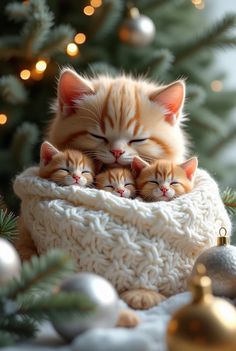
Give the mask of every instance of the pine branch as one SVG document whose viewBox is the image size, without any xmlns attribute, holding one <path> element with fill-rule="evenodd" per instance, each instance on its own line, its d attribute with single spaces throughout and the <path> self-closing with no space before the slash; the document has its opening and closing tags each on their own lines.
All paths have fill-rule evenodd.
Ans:
<svg viewBox="0 0 236 351">
<path fill-rule="evenodd" d="M 208 33 L 204 34 L 195 41 L 190 42 L 180 50 L 176 52 L 175 60 L 174 64 L 178 64 L 199 52 L 201 50 L 207 48 L 207 49 L 217 47 L 224 47 L 228 45 L 231 46 L 235 44 L 227 37 L 223 37 L 223 35 L 226 35 L 228 31 L 232 30 L 236 25 L 236 14 L 228 14 L 222 20 L 215 24 L 214 28 L 208 31 Z"/>
<path fill-rule="evenodd" d="M 41 47 L 43 43 L 48 37 L 51 28 L 53 24 L 53 15 L 50 11 L 44 0 L 30 0 L 29 7 L 29 11 L 30 15 L 26 24 L 24 25 L 22 33 L 23 48 L 25 52 L 25 56 L 30 58 L 34 56 L 38 51 Z"/>
<path fill-rule="evenodd" d="M 63 51 L 68 43 L 71 41 L 73 37 L 75 32 L 73 28 L 68 25 L 60 25 L 55 28 L 50 32 L 50 36 L 48 38 L 44 43 L 41 48 L 38 54 L 38 55 L 42 57 L 46 55 L 49 56 L 54 54 L 55 52 L 59 51 Z"/>
<path fill-rule="evenodd" d="M 18 312 L 18 314 L 24 315 L 38 321 L 41 321 L 46 319 L 61 318 L 70 317 L 76 314 L 86 315 L 94 310 L 95 306 L 86 296 L 77 292 L 58 292 L 60 293 L 51 294 L 47 296 L 44 294 L 35 298 L 34 296 L 27 297 L 22 299 L 19 299 L 20 305 Z"/>
<path fill-rule="evenodd" d="M 9 284 L 3 290 L 2 294 L 6 298 L 14 299 L 23 294 L 30 294 L 31 290 L 39 292 L 44 293 L 48 291 L 66 276 L 73 271 L 74 266 L 69 256 L 65 255 L 64 253 L 59 250 L 53 250 L 48 253 L 39 257 L 35 256 L 28 262 L 23 263 L 20 277 L 9 282 Z"/>
<path fill-rule="evenodd" d="M 25 54 L 21 47 L 21 41 L 19 37 L 20 36 L 9 35 L 7 35 L 0 38 L 0 60 L 8 60 L 13 57 L 23 57 L 26 55 Z"/>
<path fill-rule="evenodd" d="M 18 235 L 17 224 L 17 218 L 12 212 L 8 213 L 7 210 L 0 209 L 0 237 L 1 237 L 12 242 L 15 240 Z"/>
<path fill-rule="evenodd" d="M 33 148 L 35 145 L 38 139 L 39 132 L 37 126 L 31 123 L 25 122 L 19 127 L 18 127 L 13 137 L 10 150 L 13 163 L 15 167 L 15 168 L 19 169 L 23 167 L 24 166 L 30 165 L 32 162 L 31 156 L 33 152 Z"/>
<path fill-rule="evenodd" d="M 234 140 L 235 140 L 236 130 L 236 126 L 230 128 L 229 132 L 216 143 L 213 145 L 209 151 L 208 155 L 211 157 L 213 157 L 223 148 L 228 144 Z"/>
<path fill-rule="evenodd" d="M 12 104 L 16 104 L 23 103 L 26 101 L 27 97 L 26 89 L 25 89 L 23 84 L 15 77 L 11 75 L 7 75 L 9 76 L 4 76 L 0 78 L 0 96 L 7 102 Z"/>
<path fill-rule="evenodd" d="M 5 347 L 10 345 L 14 343 L 15 341 L 12 334 L 6 331 L 0 329 L 0 347 Z"/>
<path fill-rule="evenodd" d="M 221 195 L 222 197 L 222 199 L 226 207 L 226 208 L 231 215 L 236 215 L 236 190 L 230 188 L 226 188 Z"/>
<path fill-rule="evenodd" d="M 16 315 L 12 316 L 9 316 L 5 318 L 0 319 L 0 336 L 2 331 L 10 334 L 14 341 L 15 342 L 25 339 L 33 337 L 36 333 L 38 329 L 35 321 L 27 316 L 22 316 Z M 13 340 L 11 340 L 11 344 L 12 342 Z"/>
<path fill-rule="evenodd" d="M 204 89 L 200 86 L 195 84 L 189 84 L 187 88 L 187 99 L 190 103 L 191 101 L 191 109 L 195 109 L 195 108 L 200 106 L 204 104 L 206 99 L 206 93 Z"/>
<path fill-rule="evenodd" d="M 23 20 L 27 18 L 26 17 L 30 15 L 29 12 L 29 8 L 28 4 L 19 3 L 17 2 L 13 2 L 9 4 L 7 4 L 5 9 L 6 13 L 10 19 L 15 21 L 18 22 Z"/>
<path fill-rule="evenodd" d="M 89 30 L 88 34 L 89 38 L 95 37 L 96 39 L 100 40 L 104 39 L 105 36 L 113 31 L 114 27 L 118 24 L 120 18 L 121 18 L 123 11 L 123 5 L 122 1 L 112 0 L 106 0 L 108 1 L 104 2 L 103 6 L 96 11 L 96 13 L 91 20 L 90 30 Z"/>
<path fill-rule="evenodd" d="M 111 76 L 115 76 L 118 74 L 118 70 L 113 66 L 108 64 L 109 63 L 101 62 L 95 62 L 90 65 L 89 66 L 89 70 L 88 68 L 89 75 L 95 76 L 95 77 L 99 74 L 108 74 Z"/>
<path fill-rule="evenodd" d="M 160 49 L 162 50 L 157 50 L 153 52 L 151 59 L 149 57 L 143 65 L 142 72 L 144 69 L 145 66 L 147 70 L 148 68 L 148 75 L 154 79 L 159 79 L 171 68 L 174 58 L 172 54 L 169 50 L 165 49 Z"/>
</svg>

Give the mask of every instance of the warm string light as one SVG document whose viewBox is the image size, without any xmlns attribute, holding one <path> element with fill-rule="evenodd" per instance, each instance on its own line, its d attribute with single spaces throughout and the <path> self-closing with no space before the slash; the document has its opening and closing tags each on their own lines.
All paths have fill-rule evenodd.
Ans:
<svg viewBox="0 0 236 351">
<path fill-rule="evenodd" d="M 44 60 L 40 60 L 35 64 L 35 68 L 38 73 L 42 73 L 46 70 L 47 66 L 47 62 Z"/>
<path fill-rule="evenodd" d="M 75 44 L 81 45 L 85 43 L 87 39 L 85 34 L 81 32 L 80 32 L 76 34 L 74 38 L 74 42 L 69 43 L 66 48 L 66 51 L 67 55 L 73 57 L 78 55 L 79 53 L 79 49 L 77 45 Z M 90 5 L 85 6 L 83 9 L 84 14 L 87 16 L 92 16 L 94 13 L 96 8 L 102 6 L 103 1 L 101 0 L 90 0 Z"/>
<path fill-rule="evenodd" d="M 211 83 L 211 87 L 212 91 L 217 92 L 218 92 L 222 91 L 223 87 L 223 83 L 219 80 L 213 80 Z"/>
<path fill-rule="evenodd" d="M 86 40 L 86 35 L 83 33 L 77 33 L 74 38 L 74 40 L 76 44 L 80 44 L 80 45 L 84 43 Z"/>
<path fill-rule="evenodd" d="M 20 78 L 23 80 L 28 80 L 30 78 L 31 74 L 30 70 L 26 69 L 25 69 L 21 71 L 20 74 Z"/>
<path fill-rule="evenodd" d="M 85 6 L 83 10 L 84 14 L 88 16 L 89 16 L 93 15 L 95 11 L 94 7 L 93 7 L 89 5 L 87 6 Z"/>
<path fill-rule="evenodd" d="M 78 46 L 74 43 L 69 43 L 67 46 L 66 51 L 68 55 L 73 57 L 74 56 L 78 55 L 79 51 Z"/>
<path fill-rule="evenodd" d="M 102 4 L 102 0 L 90 0 L 90 5 L 95 8 L 97 8 L 101 6 Z"/>
<path fill-rule="evenodd" d="M 204 0 L 192 0 L 192 2 L 196 9 L 201 10 L 203 10 L 205 8 L 205 4 Z"/>
<path fill-rule="evenodd" d="M 7 120 L 7 118 L 6 114 L 1 113 L 0 116 L 0 125 L 2 125 L 6 124 Z"/>
</svg>

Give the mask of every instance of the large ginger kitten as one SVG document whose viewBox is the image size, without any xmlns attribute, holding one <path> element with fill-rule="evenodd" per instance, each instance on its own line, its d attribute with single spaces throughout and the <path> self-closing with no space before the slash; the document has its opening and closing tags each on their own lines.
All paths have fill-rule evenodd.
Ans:
<svg viewBox="0 0 236 351">
<path fill-rule="evenodd" d="M 64 69 L 61 74 L 58 85 L 57 110 L 56 116 L 49 127 L 47 138 L 54 145 L 59 148 L 68 148 L 79 149 L 86 152 L 95 159 L 101 161 L 102 164 L 110 164 L 129 165 L 135 155 L 140 155 L 145 161 L 151 161 L 158 158 L 167 159 L 180 163 L 186 155 L 186 139 L 181 127 L 183 119 L 182 112 L 185 96 L 185 87 L 184 82 L 180 80 L 166 86 L 159 86 L 141 79 L 137 80 L 124 76 L 114 78 L 107 76 L 100 76 L 90 79 L 86 79 L 78 75 L 74 70 Z"/>
</svg>

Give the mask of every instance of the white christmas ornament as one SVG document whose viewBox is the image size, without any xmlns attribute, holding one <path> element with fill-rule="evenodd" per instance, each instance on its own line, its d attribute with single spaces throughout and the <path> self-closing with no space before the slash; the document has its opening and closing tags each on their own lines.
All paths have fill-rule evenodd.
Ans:
<svg viewBox="0 0 236 351">
<path fill-rule="evenodd" d="M 196 269 L 197 265 L 201 263 L 205 266 L 206 270 L 206 275 L 211 279 L 212 283 L 212 288 L 213 294 L 217 296 L 221 296 L 231 298 L 236 298 L 236 247 L 230 244 L 230 238 L 226 235 L 227 233 L 226 229 L 223 226 L 220 230 L 218 239 L 217 240 L 217 246 L 212 247 L 204 251 L 197 259 L 193 267 L 192 276 L 196 275 Z"/>
<path fill-rule="evenodd" d="M 151 43 L 154 38 L 156 31 L 155 26 L 152 20 L 148 17 L 140 14 L 138 8 L 133 7 L 128 10 L 128 16 L 122 23 L 119 30 L 119 37 L 122 42 L 135 46 L 143 47 Z"/>
<path fill-rule="evenodd" d="M 0 287 L 3 287 L 10 280 L 15 277 L 15 278 L 19 277 L 21 268 L 21 262 L 18 254 L 14 247 L 7 240 L 0 238 Z"/>
<path fill-rule="evenodd" d="M 66 339 L 71 340 L 79 334 L 89 329 L 98 327 L 105 328 L 109 328 L 114 327 L 118 319 L 119 306 L 118 305 L 118 296 L 112 285 L 105 279 L 93 273 L 79 273 L 64 281 L 58 291 L 69 292 L 77 292 L 86 296 L 86 297 L 96 308 L 87 314 L 73 316 L 65 320 L 63 318 L 51 321 L 58 333 Z"/>
</svg>

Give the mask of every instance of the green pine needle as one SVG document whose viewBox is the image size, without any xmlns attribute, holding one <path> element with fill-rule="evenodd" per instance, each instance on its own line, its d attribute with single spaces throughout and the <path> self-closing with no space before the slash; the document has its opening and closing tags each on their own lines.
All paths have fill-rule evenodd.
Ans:
<svg viewBox="0 0 236 351">
<path fill-rule="evenodd" d="M 70 257 L 64 253 L 60 250 L 55 249 L 42 256 L 33 256 L 31 260 L 28 262 L 23 263 L 20 278 L 11 280 L 5 289 L 4 288 L 3 294 L 6 298 L 15 299 L 20 295 L 25 294 L 29 294 L 33 291 L 39 293 L 45 293 L 50 290 L 55 286 L 64 278 L 70 273 L 72 273 L 74 269 L 74 264 Z"/>
<path fill-rule="evenodd" d="M 14 2 L 10 2 L 12 3 L 7 4 L 5 10 L 9 18 L 16 22 L 17 22 L 24 20 L 28 15 L 29 17 L 29 7 L 22 3 Z"/>
<path fill-rule="evenodd" d="M 16 341 L 13 339 L 13 335 L 9 332 L 0 329 L 0 347 L 5 347 L 10 345 L 14 343 Z"/>
<path fill-rule="evenodd" d="M 17 225 L 17 218 L 12 212 L 8 213 L 7 210 L 0 209 L 0 237 L 1 237 L 10 241 L 13 242 L 15 238 L 16 238 L 18 234 Z"/>
<path fill-rule="evenodd" d="M 205 33 L 197 39 L 190 42 L 179 50 L 177 50 L 175 61 L 175 64 L 178 64 L 199 52 L 201 50 L 207 48 L 207 49 L 212 48 L 216 48 L 229 46 L 231 47 L 236 44 L 232 37 L 227 37 L 228 32 L 230 32 L 236 25 L 236 14 L 227 14 L 222 20 L 215 24 L 215 26 L 207 32 Z"/>
<path fill-rule="evenodd" d="M 27 21 L 24 26 L 22 32 L 23 47 L 25 51 L 25 53 L 28 57 L 32 57 L 36 54 L 50 34 L 50 31 L 53 24 L 53 13 L 49 9 L 47 5 L 45 0 L 30 0 L 29 5 L 29 10 L 30 16 L 28 16 Z"/>
<path fill-rule="evenodd" d="M 236 215 L 236 190 L 234 190 L 230 188 L 226 188 L 223 192 L 221 196 L 222 196 L 222 199 L 225 205 L 227 210 L 228 210 L 229 214 L 234 215 Z"/>
<path fill-rule="evenodd" d="M 95 305 L 89 301 L 88 297 L 84 295 L 77 292 L 58 292 L 60 293 L 51 294 L 47 296 L 44 294 L 36 297 L 32 295 L 19 300 L 20 306 L 20 310 L 19 308 L 18 313 L 34 319 L 38 321 L 41 321 L 45 319 L 53 319 L 73 316 L 74 314 L 84 316 L 93 311 L 95 307 Z"/>
<path fill-rule="evenodd" d="M 17 341 L 26 339 L 34 336 L 37 332 L 38 328 L 35 321 L 27 316 L 12 315 L 4 318 L 0 320 L 0 336 L 2 332 L 4 332 L 9 333 L 16 343 L 16 341 Z M 13 340 L 11 340 L 12 344 Z"/>
<path fill-rule="evenodd" d="M 14 105 L 19 104 L 26 102 L 27 98 L 27 95 L 26 90 L 24 86 L 20 80 L 12 75 L 7 75 L 0 78 L 0 96 L 7 102 Z"/>
</svg>

